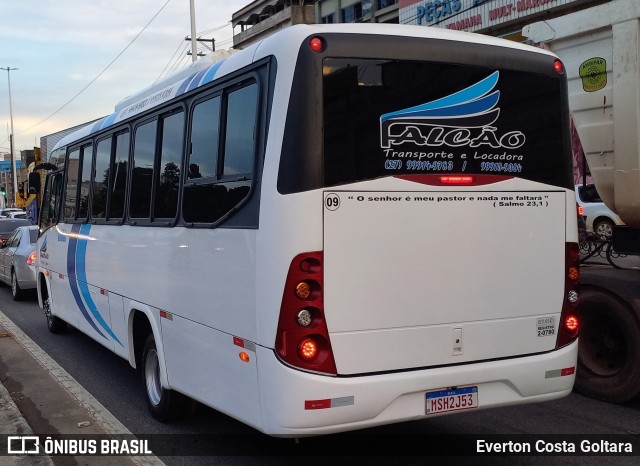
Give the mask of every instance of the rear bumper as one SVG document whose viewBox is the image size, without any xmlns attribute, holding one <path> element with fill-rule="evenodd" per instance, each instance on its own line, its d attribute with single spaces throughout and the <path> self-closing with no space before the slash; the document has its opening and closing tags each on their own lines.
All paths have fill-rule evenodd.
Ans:
<svg viewBox="0 0 640 466">
<path fill-rule="evenodd" d="M 576 340 L 572 345 L 547 354 L 474 364 L 376 375 L 340 378 L 323 376 L 301 372 L 285 366 L 276 359 L 272 351 L 261 347 L 257 349 L 258 370 L 262 381 L 260 388 L 264 432 L 272 436 L 295 437 L 327 434 L 433 417 L 425 415 L 425 392 L 449 387 L 478 386 L 479 409 L 553 400 L 566 396 L 572 392 L 575 374 L 560 376 L 560 370 L 576 366 L 578 345 Z M 322 409 L 305 409 L 305 401 L 334 399 L 333 407 Z"/>
</svg>

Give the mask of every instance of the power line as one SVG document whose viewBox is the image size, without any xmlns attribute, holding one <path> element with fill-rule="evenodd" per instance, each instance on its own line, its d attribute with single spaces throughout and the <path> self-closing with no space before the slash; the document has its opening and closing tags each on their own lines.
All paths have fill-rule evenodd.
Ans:
<svg viewBox="0 0 640 466">
<path fill-rule="evenodd" d="M 164 72 L 175 59 L 178 54 L 180 50 L 180 49 L 184 47 L 184 42 L 185 41 L 181 40 L 177 48 L 174 52 L 169 61 L 165 66 L 161 72 L 155 82 L 157 82 L 162 77 Z"/>
<path fill-rule="evenodd" d="M 186 65 L 188 60 L 185 59 L 185 54 L 188 54 L 189 45 L 184 45 L 184 41 L 181 42 L 155 81 L 156 83 L 161 79 L 172 74 L 177 70 Z M 207 30 L 203 31 L 197 33 L 197 40 L 201 40 L 205 36 L 210 35 L 215 32 L 232 25 L 230 21 Z M 219 41 L 214 39 L 217 47 L 228 44 L 232 42 L 232 38 Z M 206 47 L 198 47 L 198 54 L 201 55 L 201 52 L 208 53 L 212 51 Z"/>
<path fill-rule="evenodd" d="M 68 101 L 58 109 L 42 120 L 23 131 L 24 132 L 28 131 L 40 125 L 55 115 L 67 106 L 77 98 L 92 84 L 113 65 L 113 64 L 133 43 L 140 36 L 167 5 L 172 0 L 167 0 L 164 4 L 132 40 L 127 45 L 103 70 L 84 87 Z"/>
<path fill-rule="evenodd" d="M 200 35 L 204 35 L 212 33 L 230 25 L 231 25 L 231 22 L 228 22 L 221 25 L 205 31 L 201 32 Z"/>
</svg>

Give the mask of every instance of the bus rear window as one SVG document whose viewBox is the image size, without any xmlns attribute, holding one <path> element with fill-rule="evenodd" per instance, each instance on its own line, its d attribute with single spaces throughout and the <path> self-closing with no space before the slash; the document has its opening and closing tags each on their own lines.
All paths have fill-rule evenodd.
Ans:
<svg viewBox="0 0 640 466">
<path fill-rule="evenodd" d="M 400 174 L 494 174 L 520 177 L 562 187 L 566 182 L 565 149 L 563 136 L 562 77 L 520 71 L 496 69 L 482 66 L 402 60 L 389 60 L 338 58 L 324 58 L 323 65 L 324 186 L 332 186 Z"/>
</svg>

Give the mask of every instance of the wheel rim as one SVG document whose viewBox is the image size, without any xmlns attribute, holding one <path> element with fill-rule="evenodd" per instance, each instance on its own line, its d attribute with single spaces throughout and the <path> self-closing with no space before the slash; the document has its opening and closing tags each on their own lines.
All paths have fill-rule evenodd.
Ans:
<svg viewBox="0 0 640 466">
<path fill-rule="evenodd" d="M 613 229 L 611 225 L 607 223 L 601 223 L 597 225 L 596 232 L 598 235 L 603 236 L 607 238 L 611 237 L 613 233 Z"/>
<path fill-rule="evenodd" d="M 612 377 L 619 373 L 622 369 L 627 358 L 627 348 L 625 342 L 625 338 L 622 329 L 609 321 L 608 319 L 600 317 L 591 319 L 581 327 L 581 333 L 579 341 L 579 354 L 582 365 L 591 372 L 601 377 Z"/>
<path fill-rule="evenodd" d="M 151 349 L 147 352 L 147 356 L 145 362 L 145 377 L 147 393 L 150 401 L 155 407 L 160 403 L 162 387 L 161 389 L 160 378 L 159 363 L 156 349 Z"/>
</svg>

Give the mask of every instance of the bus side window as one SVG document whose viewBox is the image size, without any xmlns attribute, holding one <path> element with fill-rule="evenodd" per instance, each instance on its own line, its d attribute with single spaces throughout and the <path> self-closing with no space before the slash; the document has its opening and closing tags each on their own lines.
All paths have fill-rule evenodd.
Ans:
<svg viewBox="0 0 640 466">
<path fill-rule="evenodd" d="M 66 181 L 64 213 L 64 219 L 72 221 L 75 220 L 76 214 L 76 204 L 78 192 L 78 183 L 80 164 L 80 149 L 75 149 L 69 152 L 66 167 L 67 172 Z"/>
<path fill-rule="evenodd" d="M 177 213 L 180 178 L 182 174 L 182 160 L 184 141 L 184 111 L 179 112 L 160 118 L 160 127 L 162 131 L 159 158 L 159 165 L 155 187 L 153 207 L 153 218 L 175 219 Z"/>
<path fill-rule="evenodd" d="M 109 164 L 111 159 L 112 137 L 98 141 L 96 148 L 95 165 L 95 169 L 92 184 L 92 208 L 91 217 L 94 219 L 104 219 L 106 215 L 109 175 Z"/>
<path fill-rule="evenodd" d="M 116 145 L 110 166 L 109 181 L 108 210 L 108 220 L 121 220 L 124 215 L 126 188 L 130 140 L 130 135 L 129 130 L 116 135 L 115 140 Z"/>
<path fill-rule="evenodd" d="M 191 152 L 188 163 L 188 175 L 183 198 L 183 214 L 185 222 L 194 223 L 214 223 L 231 211 L 247 197 L 251 187 L 255 155 L 255 144 L 258 108 L 258 84 L 252 83 L 233 91 L 197 104 L 194 109 L 191 121 Z M 221 110 L 226 103 L 225 121 L 221 120 Z"/>
<path fill-rule="evenodd" d="M 156 140 L 158 121 L 155 119 L 140 125 L 136 129 L 134 139 L 134 145 L 133 160 L 131 170 L 132 174 L 129 209 L 129 214 L 131 218 L 146 219 L 150 217 L 151 211 L 151 201 L 154 171 L 154 165 L 156 144 Z"/>
<path fill-rule="evenodd" d="M 45 190 L 43 194 L 41 217 L 40 218 L 40 230 L 41 232 L 58 223 L 58 217 L 61 203 L 63 180 L 63 171 L 61 170 L 48 174 L 45 183 Z"/>
<path fill-rule="evenodd" d="M 240 176 L 251 177 L 253 170 L 255 147 L 256 121 L 257 111 L 257 85 L 253 84 L 230 93 L 227 98 L 227 106 L 224 156 L 222 178 Z"/>
<path fill-rule="evenodd" d="M 93 168 L 93 145 L 90 144 L 82 147 L 82 155 L 80 159 L 80 177 L 78 187 L 78 193 L 77 220 L 86 221 L 89 213 L 89 208 L 92 172 Z"/>
</svg>

